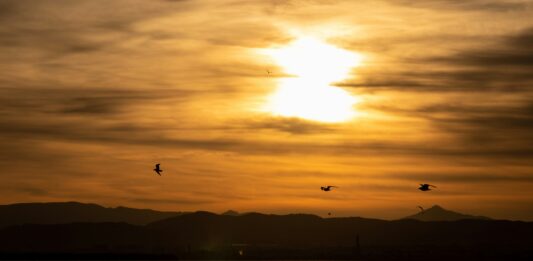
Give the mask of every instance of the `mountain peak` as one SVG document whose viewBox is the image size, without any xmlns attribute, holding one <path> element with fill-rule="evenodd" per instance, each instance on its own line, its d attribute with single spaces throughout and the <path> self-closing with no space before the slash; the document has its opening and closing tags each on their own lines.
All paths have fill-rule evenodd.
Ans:
<svg viewBox="0 0 533 261">
<path fill-rule="evenodd" d="M 446 210 L 439 205 L 435 205 L 433 206 L 429 209 L 442 210 Z"/>
<path fill-rule="evenodd" d="M 457 212 L 445 209 L 439 205 L 435 205 L 430 208 L 419 212 L 413 215 L 405 217 L 404 219 L 413 219 L 423 221 L 452 221 L 466 219 L 483 219 L 485 220 L 490 218 L 482 216 L 476 216 L 464 214 Z"/>
<path fill-rule="evenodd" d="M 239 212 L 233 210 L 229 210 L 225 212 L 220 215 L 234 216 L 238 216 L 240 215 Z"/>
</svg>

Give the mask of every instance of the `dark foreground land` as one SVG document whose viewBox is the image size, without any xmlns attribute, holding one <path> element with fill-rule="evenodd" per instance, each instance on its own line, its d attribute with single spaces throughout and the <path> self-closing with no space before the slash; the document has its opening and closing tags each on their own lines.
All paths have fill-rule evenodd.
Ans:
<svg viewBox="0 0 533 261">
<path fill-rule="evenodd" d="M 7 225 L 0 229 L 0 259 L 7 259 L 171 259 L 329 259 L 364 260 L 533 260 L 533 222 L 495 220 L 421 221 L 409 219 L 393 221 L 359 218 L 332 218 L 324 219 L 316 216 L 299 214 L 282 216 L 253 213 L 235 216 L 221 215 L 205 212 L 195 212 L 162 219 L 143 225 L 120 222 L 83 222 L 60 224 L 25 224 Z"/>
</svg>

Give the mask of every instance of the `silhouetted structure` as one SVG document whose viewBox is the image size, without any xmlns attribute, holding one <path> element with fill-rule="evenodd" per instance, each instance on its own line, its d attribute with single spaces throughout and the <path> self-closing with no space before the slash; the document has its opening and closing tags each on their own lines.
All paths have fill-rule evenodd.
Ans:
<svg viewBox="0 0 533 261">
<path fill-rule="evenodd" d="M 354 254 L 355 257 L 360 257 L 361 253 L 360 245 L 360 241 L 359 234 L 357 234 L 356 237 L 355 251 Z"/>
</svg>

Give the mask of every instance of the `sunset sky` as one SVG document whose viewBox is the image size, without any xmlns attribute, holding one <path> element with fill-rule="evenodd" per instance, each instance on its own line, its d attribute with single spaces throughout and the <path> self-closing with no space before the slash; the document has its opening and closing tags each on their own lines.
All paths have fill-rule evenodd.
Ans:
<svg viewBox="0 0 533 261">
<path fill-rule="evenodd" d="M 522 0 L 422 1 L 392 0 L 329 1 L 231 0 L 136 1 L 0 0 L 0 203 L 67 201 L 91 202 L 111 207 L 124 206 L 162 210 L 222 212 L 229 209 L 273 213 L 311 213 L 319 215 L 354 216 L 394 219 L 416 213 L 418 205 L 428 207 L 436 204 L 455 211 L 498 218 L 533 220 L 533 1 Z M 420 183 L 435 184 L 436 190 L 421 193 L 417 188 Z M 327 193 L 320 190 L 323 185 L 336 185 L 340 188 Z M 162 177 L 152 172 L 155 163 L 161 163 Z"/>
</svg>

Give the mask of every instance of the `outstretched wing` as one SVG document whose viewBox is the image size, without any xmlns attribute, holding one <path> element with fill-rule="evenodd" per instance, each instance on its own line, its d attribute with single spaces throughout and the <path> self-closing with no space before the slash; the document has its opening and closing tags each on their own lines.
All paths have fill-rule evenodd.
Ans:
<svg viewBox="0 0 533 261">
<path fill-rule="evenodd" d="M 436 188 L 436 186 L 428 184 L 428 186 Z"/>
</svg>

